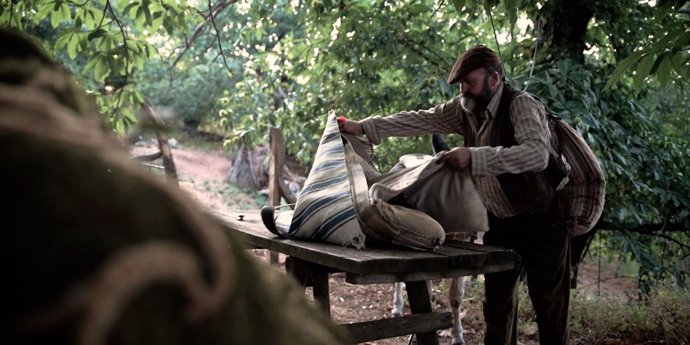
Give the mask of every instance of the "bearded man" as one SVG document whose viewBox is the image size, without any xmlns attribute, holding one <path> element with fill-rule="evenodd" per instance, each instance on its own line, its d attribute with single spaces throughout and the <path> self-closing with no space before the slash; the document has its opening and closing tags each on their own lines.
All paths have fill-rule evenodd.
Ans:
<svg viewBox="0 0 690 345">
<path fill-rule="evenodd" d="M 521 261 L 514 270 L 486 274 L 484 313 L 486 325 L 485 344 L 517 344 L 517 293 L 518 279 L 522 272 L 526 273 L 529 294 L 536 313 L 541 344 L 566 344 L 568 340 L 569 273 L 570 257 L 568 224 L 569 212 L 562 207 L 563 201 L 558 192 L 567 181 L 567 172 L 554 175 L 550 158 L 557 148 L 550 133 L 547 113 L 544 106 L 536 97 L 515 89 L 504 82 L 502 62 L 491 49 L 481 45 L 473 47 L 460 55 L 449 76 L 449 84 L 460 83 L 460 95 L 445 103 L 426 110 L 405 111 L 383 117 L 375 116 L 359 121 L 340 121 L 341 132 L 357 135 L 366 135 L 373 144 L 379 144 L 384 137 L 445 133 L 457 133 L 464 137 L 465 146 L 453 148 L 443 153 L 441 161 L 461 171 L 468 169 L 479 194 L 489 214 L 490 231 L 484 235 L 484 244 L 511 248 L 520 255 Z M 449 213 L 463 205 L 447 205 Z"/>
</svg>

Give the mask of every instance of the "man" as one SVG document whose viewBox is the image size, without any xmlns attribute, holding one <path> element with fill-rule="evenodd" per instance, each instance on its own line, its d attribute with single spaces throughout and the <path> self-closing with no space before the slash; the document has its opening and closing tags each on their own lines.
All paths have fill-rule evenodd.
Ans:
<svg viewBox="0 0 690 345">
<path fill-rule="evenodd" d="M 341 131 L 357 135 L 366 135 L 372 143 L 377 144 L 385 137 L 443 133 L 457 133 L 464 136 L 465 146 L 454 148 L 444 153 L 441 160 L 461 171 L 469 169 L 476 187 L 489 213 L 490 229 L 483 238 L 485 244 L 512 248 L 521 256 L 522 261 L 515 270 L 486 275 L 484 313 L 486 325 L 485 344 L 517 344 L 517 289 L 520 272 L 526 271 L 529 294 L 536 312 L 541 344 L 566 344 L 568 339 L 569 271 L 569 234 L 556 190 L 565 182 L 564 175 L 556 176 L 557 183 L 551 183 L 549 158 L 554 149 L 543 104 L 532 96 L 514 89 L 503 81 L 503 72 L 500 60 L 492 50 L 484 46 L 476 46 L 463 53 L 454 65 L 448 80 L 451 85 L 459 81 L 461 94 L 446 103 L 427 110 L 405 111 L 384 117 L 375 116 L 361 121 L 341 121 Z"/>
</svg>

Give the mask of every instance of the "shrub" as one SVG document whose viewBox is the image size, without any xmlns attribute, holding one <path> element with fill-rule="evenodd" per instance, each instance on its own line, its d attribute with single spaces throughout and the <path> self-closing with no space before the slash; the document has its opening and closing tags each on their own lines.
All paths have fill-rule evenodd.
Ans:
<svg viewBox="0 0 690 345">
<path fill-rule="evenodd" d="M 626 301 L 609 295 L 593 296 L 575 295 L 571 303 L 571 338 L 575 344 L 607 344 L 611 343 L 622 344 L 656 343 L 671 344 L 690 344 L 690 330 L 687 326 L 690 322 L 690 292 L 669 284 L 657 284 L 646 298 L 640 301 Z"/>
</svg>

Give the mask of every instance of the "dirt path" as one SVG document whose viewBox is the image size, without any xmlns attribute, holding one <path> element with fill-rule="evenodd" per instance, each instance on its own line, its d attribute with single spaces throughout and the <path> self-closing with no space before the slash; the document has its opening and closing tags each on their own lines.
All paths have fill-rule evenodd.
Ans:
<svg viewBox="0 0 690 345">
<path fill-rule="evenodd" d="M 229 170 L 232 165 L 230 160 L 227 154 L 222 152 L 215 152 L 187 149 L 173 149 L 173 155 L 177 170 L 181 188 L 187 191 L 196 201 L 205 206 L 212 209 L 222 209 L 228 206 L 222 195 L 218 191 L 217 187 L 225 184 Z"/>
<path fill-rule="evenodd" d="M 180 147 L 171 149 L 178 176 L 180 187 L 191 195 L 200 205 L 214 209 L 220 209 L 228 207 L 226 202 L 216 187 L 221 186 L 225 183 L 229 170 L 232 164 L 227 153 L 218 151 L 208 151 Z M 131 155 L 141 155 L 157 152 L 157 146 L 150 142 L 143 143 L 139 142 L 131 151 Z"/>
</svg>

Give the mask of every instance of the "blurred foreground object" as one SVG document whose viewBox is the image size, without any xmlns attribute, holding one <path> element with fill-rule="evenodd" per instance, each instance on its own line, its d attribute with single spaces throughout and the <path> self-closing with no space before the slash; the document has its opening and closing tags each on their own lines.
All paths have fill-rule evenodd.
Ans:
<svg viewBox="0 0 690 345">
<path fill-rule="evenodd" d="M 0 196 L 3 206 L 0 210 L 0 269 L 4 275 L 0 300 L 0 344 L 15 344 L 343 344 L 346 340 L 325 315 L 307 301 L 295 282 L 253 259 L 186 195 L 149 174 L 131 159 L 85 95 L 61 68 L 32 41 L 18 33 L 0 29 L 0 179 L 4 185 Z"/>
</svg>

